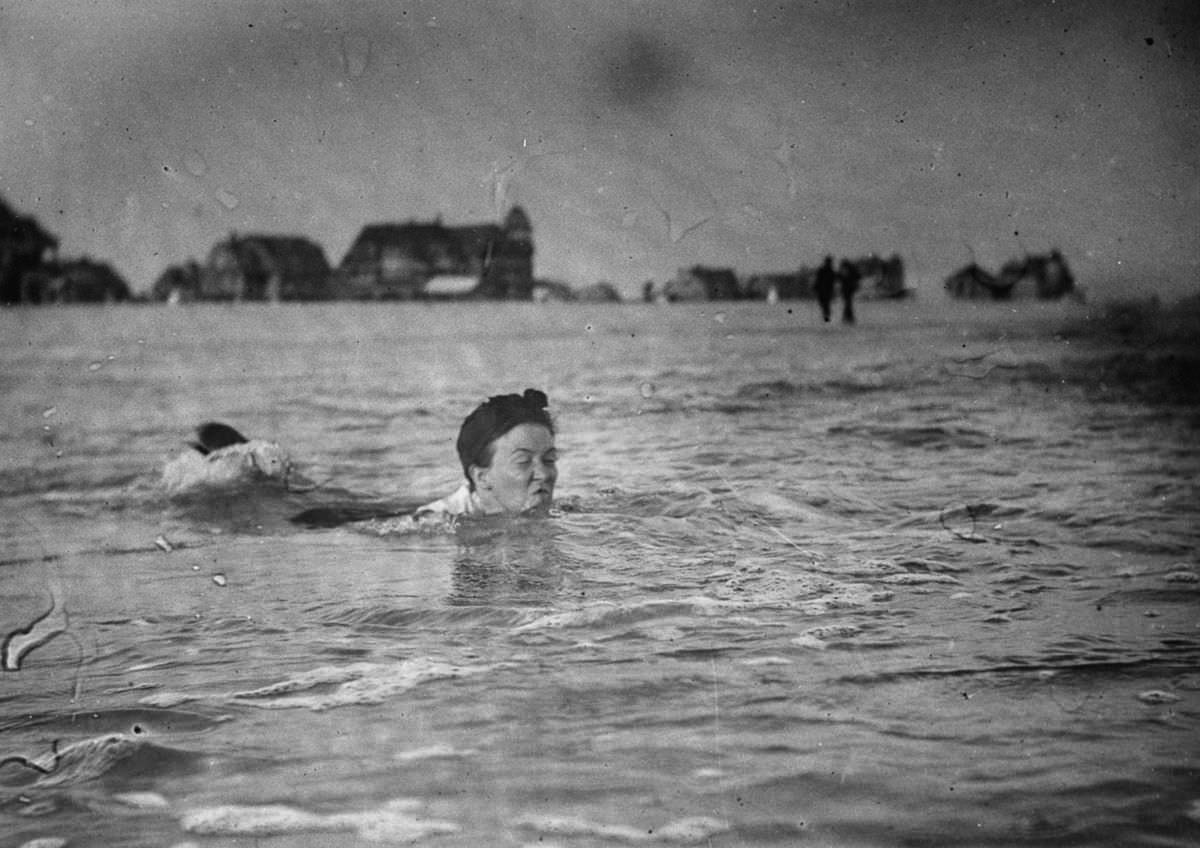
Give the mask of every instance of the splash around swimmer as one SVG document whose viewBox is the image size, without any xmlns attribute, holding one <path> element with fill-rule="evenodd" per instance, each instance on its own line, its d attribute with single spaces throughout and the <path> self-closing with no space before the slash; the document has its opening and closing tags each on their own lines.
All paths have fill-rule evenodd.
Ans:
<svg viewBox="0 0 1200 848">
<path fill-rule="evenodd" d="M 464 516 L 517 515 L 544 512 L 552 506 L 557 475 L 556 431 L 545 392 L 530 388 L 519 394 L 493 395 L 479 405 L 462 421 L 456 445 L 465 481 L 455 492 L 419 507 L 410 514 L 376 519 L 373 529 L 384 532 L 451 524 Z M 163 472 L 162 485 L 169 497 L 215 492 L 260 483 L 281 484 L 291 492 L 314 487 L 296 471 L 289 455 L 277 443 L 247 438 L 229 425 L 209 422 L 198 427 L 190 450 L 169 462 Z"/>
<path fill-rule="evenodd" d="M 261 482 L 278 482 L 287 487 L 292 483 L 297 490 L 312 486 L 294 472 L 292 460 L 286 451 L 276 443 L 257 439 L 248 439 L 232 427 L 218 422 L 206 422 L 197 427 L 195 440 L 189 443 L 190 448 L 167 463 L 162 474 L 162 486 L 168 496 L 172 498 L 223 491 Z"/>
</svg>

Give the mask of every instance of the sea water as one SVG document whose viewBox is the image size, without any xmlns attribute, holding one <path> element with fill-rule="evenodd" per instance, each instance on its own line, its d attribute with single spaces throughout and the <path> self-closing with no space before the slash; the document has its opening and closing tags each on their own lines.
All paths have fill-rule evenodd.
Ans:
<svg viewBox="0 0 1200 848">
<path fill-rule="evenodd" d="M 1198 402 L 1192 357 L 1063 329 L 1087 325 L 1088 306 L 863 302 L 858 325 L 821 324 L 813 304 L 365 304 L 78 308 L 3 311 L 0 548 L 0 844 L 92 846 L 369 845 L 1193 845 L 1200 839 L 1200 574 Z M 549 393 L 560 445 L 559 511 L 545 519 L 479 525 L 448 534 L 376 535 L 344 524 L 292 520 L 311 508 L 396 508 L 450 492 L 462 479 L 453 444 L 461 418 L 486 396 L 532 387 Z M 206 419 L 285 445 L 315 490 L 262 486 L 169 503 L 157 486 L 157 473 Z"/>
</svg>

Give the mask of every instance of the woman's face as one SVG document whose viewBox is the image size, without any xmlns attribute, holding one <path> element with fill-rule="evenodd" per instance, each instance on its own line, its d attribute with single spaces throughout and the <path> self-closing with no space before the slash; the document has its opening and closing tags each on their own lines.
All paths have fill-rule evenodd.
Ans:
<svg viewBox="0 0 1200 848">
<path fill-rule="evenodd" d="M 557 474 L 556 464 L 557 456 L 553 436 L 547 428 L 539 424 L 525 423 L 513 428 L 492 443 L 492 459 L 489 467 L 472 466 L 471 473 L 480 502 L 486 512 L 517 513 L 551 505 Z"/>
</svg>

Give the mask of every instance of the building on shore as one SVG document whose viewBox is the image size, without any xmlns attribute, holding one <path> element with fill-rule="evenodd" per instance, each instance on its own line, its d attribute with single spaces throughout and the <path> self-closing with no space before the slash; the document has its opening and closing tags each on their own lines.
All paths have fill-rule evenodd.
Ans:
<svg viewBox="0 0 1200 848">
<path fill-rule="evenodd" d="M 607 281 L 599 281 L 577 289 L 562 281 L 546 279 L 539 279 L 534 282 L 532 298 L 535 302 L 586 302 L 591 303 L 620 302 L 623 298 L 616 286 Z"/>
<path fill-rule="evenodd" d="M 185 263 L 169 265 L 156 280 L 150 291 L 150 300 L 176 304 L 190 302 L 197 299 L 200 289 L 201 266 L 193 259 L 189 259 Z"/>
<path fill-rule="evenodd" d="M 904 261 L 896 252 L 885 260 L 874 253 L 851 261 L 861 276 L 860 285 L 860 296 L 866 299 L 901 299 L 912 295 L 912 290 L 907 287 L 906 282 Z"/>
<path fill-rule="evenodd" d="M 906 287 L 904 261 L 895 253 L 885 259 L 873 254 L 852 259 L 848 258 L 843 261 L 859 273 L 859 296 L 865 299 L 897 299 L 909 296 L 913 293 Z M 764 299 L 770 301 L 801 299 L 815 299 L 816 267 L 803 266 L 794 272 L 759 273 L 748 276 L 742 282 L 742 296 L 749 299 Z"/>
<path fill-rule="evenodd" d="M 1016 296 L 1032 297 L 1042 300 L 1056 300 L 1068 295 L 1075 295 L 1075 279 L 1060 250 L 1054 249 L 1045 254 L 1027 254 L 1019 259 L 1010 260 L 1001 267 L 999 279 Z"/>
<path fill-rule="evenodd" d="M 231 301 L 294 301 L 321 300 L 329 297 L 330 266 L 321 247 L 306 238 L 294 236 L 231 233 L 229 238 L 213 246 L 195 281 L 198 288 L 193 298 L 180 295 L 180 299 Z"/>
<path fill-rule="evenodd" d="M 533 293 L 533 241 L 530 221 L 522 207 L 514 206 L 500 224 L 489 223 L 447 227 L 439 218 L 431 222 L 377 223 L 364 227 L 332 276 L 333 297 L 348 299 L 380 299 L 470 298 L 530 300 Z M 476 282 L 472 287 L 462 284 L 468 277 Z"/>
<path fill-rule="evenodd" d="M 33 304 L 71 304 L 124 302 L 132 299 L 132 293 L 127 283 L 110 264 L 84 257 L 63 261 L 55 260 L 25 274 L 23 280 L 22 302 Z"/>
<path fill-rule="evenodd" d="M 748 276 L 742 284 L 742 293 L 745 298 L 774 302 L 780 300 L 809 299 L 815 297 L 813 288 L 816 269 L 802 268 L 794 272 L 759 273 Z"/>
<path fill-rule="evenodd" d="M 944 280 L 944 288 L 951 297 L 962 299 L 1003 299 L 1009 295 L 1009 290 L 1001 287 L 995 275 L 973 261 L 950 275 Z"/>
<path fill-rule="evenodd" d="M 44 229 L 34 217 L 19 214 L 0 197 L 0 303 L 10 305 L 25 304 L 109 303 L 129 300 L 132 296 L 129 286 L 110 264 L 85 257 L 64 260 L 59 257 L 59 239 Z"/>
<path fill-rule="evenodd" d="M 644 287 L 643 294 L 645 300 L 663 303 L 712 300 L 730 300 L 742 298 L 741 289 L 737 275 L 732 268 L 717 268 L 700 265 L 694 265 L 687 268 L 679 268 L 674 277 L 659 285 L 649 281 Z"/>
<path fill-rule="evenodd" d="M 1008 261 L 1002 266 L 999 274 L 995 275 L 973 262 L 948 276 L 943 284 L 948 295 L 956 298 L 1002 300 L 1025 299 L 1054 300 L 1067 296 L 1078 298 L 1082 296 L 1076 289 L 1074 276 L 1060 250 L 1054 249 L 1045 254 L 1028 254 L 1021 258 Z"/>
<path fill-rule="evenodd" d="M 802 266 L 793 271 L 760 272 L 742 276 L 730 268 L 718 268 L 697 265 L 680 269 L 672 279 L 660 284 L 648 280 L 643 286 L 642 295 L 644 301 L 661 302 L 731 300 L 765 300 L 769 302 L 815 298 L 816 267 Z M 885 259 L 871 253 L 856 259 L 845 259 L 841 265 L 852 267 L 858 274 L 860 296 L 869 299 L 894 299 L 909 296 L 912 292 L 906 287 L 904 262 L 897 253 Z"/>
<path fill-rule="evenodd" d="M 42 227 L 34 217 L 19 214 L 0 196 L 0 304 L 40 303 L 40 288 L 57 259 L 58 239 Z"/>
</svg>

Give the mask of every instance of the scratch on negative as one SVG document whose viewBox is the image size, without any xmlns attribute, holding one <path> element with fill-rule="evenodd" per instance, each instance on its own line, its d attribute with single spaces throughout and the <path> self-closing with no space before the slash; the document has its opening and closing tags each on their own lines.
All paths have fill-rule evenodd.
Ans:
<svg viewBox="0 0 1200 848">
<path fill-rule="evenodd" d="M 65 608 L 51 590 L 51 606 L 46 612 L 36 618 L 26 627 L 14 630 L 5 636 L 0 646 L 0 655 L 2 659 L 1 671 L 18 671 L 25 655 L 68 630 L 69 623 Z"/>
</svg>

